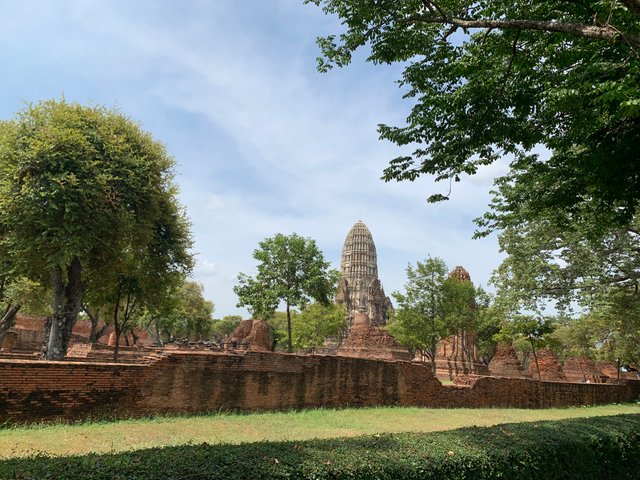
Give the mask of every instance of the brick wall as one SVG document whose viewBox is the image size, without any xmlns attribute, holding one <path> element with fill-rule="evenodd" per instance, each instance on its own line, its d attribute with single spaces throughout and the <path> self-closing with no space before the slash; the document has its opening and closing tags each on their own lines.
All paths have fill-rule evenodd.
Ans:
<svg viewBox="0 0 640 480">
<path fill-rule="evenodd" d="M 540 382 L 534 380 L 485 377 L 475 379 L 466 386 L 442 386 L 426 366 L 404 362 L 390 362 L 332 356 L 308 356 L 262 352 L 228 354 L 205 352 L 173 352 L 156 355 L 155 360 L 147 364 L 125 364 L 74 362 L 47 362 L 27 360 L 0 360 L 0 422 L 9 420 L 25 422 L 58 418 L 76 419 L 89 415 L 132 416 L 163 413 L 196 413 L 224 409 L 251 411 L 326 406 L 414 405 L 440 407 L 471 407 L 494 406 L 536 408 L 556 406 L 601 404 L 636 400 L 640 395 L 640 382 L 627 382 L 623 384 L 580 384 Z"/>
</svg>

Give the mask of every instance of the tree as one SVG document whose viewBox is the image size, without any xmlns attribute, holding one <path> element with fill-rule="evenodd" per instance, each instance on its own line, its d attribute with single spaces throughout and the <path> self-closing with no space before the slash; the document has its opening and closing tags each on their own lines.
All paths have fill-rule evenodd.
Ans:
<svg viewBox="0 0 640 480">
<path fill-rule="evenodd" d="M 242 316 L 238 315 L 228 315 L 220 319 L 215 319 L 212 324 L 211 329 L 212 334 L 216 336 L 216 340 L 221 343 L 223 343 L 224 339 L 231 334 L 232 334 L 242 321 Z"/>
<path fill-rule="evenodd" d="M 45 300 L 49 292 L 40 284 L 24 277 L 12 278 L 11 274 L 0 276 L 0 301 L 4 308 L 0 314 L 0 345 L 2 345 L 3 339 L 7 331 L 15 325 L 17 313 L 21 310 L 31 314 L 46 315 L 50 313 L 50 304 Z"/>
<path fill-rule="evenodd" d="M 159 344 L 181 338 L 199 341 L 208 340 L 215 331 L 216 320 L 213 319 L 214 303 L 204 298 L 204 287 L 198 282 L 186 280 L 176 287 L 169 290 L 168 294 L 163 297 L 162 301 L 149 304 L 136 321 L 137 325 L 148 330 Z"/>
<path fill-rule="evenodd" d="M 405 127 L 379 126 L 380 137 L 402 146 L 415 146 L 413 154 L 395 158 L 384 172 L 384 180 L 412 181 L 423 175 L 433 175 L 436 181 L 447 181 L 449 192 L 431 194 L 429 201 L 449 199 L 452 183 L 505 156 L 511 157 L 510 172 L 502 179 L 520 188 L 530 218 L 549 211 L 561 211 L 575 216 L 588 210 L 595 219 L 592 225 L 627 225 L 640 205 L 640 55 L 640 2 L 636 0 L 600 0 L 588 2 L 562 2 L 554 0 L 472 2 L 449 0 L 305 0 L 322 7 L 325 13 L 338 15 L 344 26 L 342 34 L 317 39 L 323 54 L 318 66 L 321 71 L 350 63 L 354 52 L 365 45 L 371 49 L 367 60 L 376 63 L 400 63 L 405 68 L 399 84 L 407 89 L 404 97 L 414 102 Z M 541 145 L 550 151 L 550 157 L 537 155 Z M 513 201 L 508 206 L 517 212 L 523 204 Z"/>
<path fill-rule="evenodd" d="M 209 339 L 212 332 L 214 306 L 213 302 L 204 298 L 204 287 L 199 283 L 191 281 L 186 281 L 181 289 L 181 306 L 180 313 L 184 319 L 183 325 L 185 329 L 185 333 L 188 338 L 198 341 Z"/>
<path fill-rule="evenodd" d="M 86 289 L 85 276 L 91 272 L 111 280 L 122 274 L 120 260 L 125 257 L 153 259 L 160 267 L 150 272 L 150 277 L 164 269 L 182 274 L 191 268 L 189 224 L 176 199 L 176 187 L 172 179 L 174 162 L 163 146 L 121 113 L 101 107 L 87 107 L 60 100 L 50 100 L 28 105 L 13 120 L 0 122 L 0 238 L 16 265 L 16 270 L 28 277 L 51 285 L 53 290 L 53 312 L 47 323 L 47 337 L 43 351 L 46 359 L 59 359 L 65 355 L 73 326 L 82 307 L 82 298 Z"/>
<path fill-rule="evenodd" d="M 307 350 L 323 346 L 327 338 L 340 336 L 344 331 L 346 327 L 346 312 L 343 306 L 335 303 L 324 304 L 318 303 L 311 303 L 304 308 L 300 313 L 295 315 L 292 320 L 292 329 L 293 347 L 297 349 L 303 349 Z"/>
<path fill-rule="evenodd" d="M 336 270 L 329 270 L 330 263 L 325 261 L 314 240 L 301 237 L 294 233 L 289 235 L 278 234 L 259 243 L 259 248 L 254 251 L 253 256 L 259 263 L 257 275 L 253 278 L 242 273 L 238 277 L 238 284 L 233 288 L 239 300 L 237 307 L 249 306 L 253 315 L 267 318 L 273 314 L 281 300 L 285 304 L 287 316 L 287 339 L 288 351 L 292 352 L 291 307 L 303 308 L 312 299 L 320 303 L 328 304 L 330 296 L 335 290 L 339 274 Z"/>
<path fill-rule="evenodd" d="M 392 335 L 402 344 L 409 348 L 418 350 L 424 356 L 430 358 L 432 370 L 435 374 L 435 358 L 438 341 L 450 331 L 445 319 L 444 292 L 447 279 L 447 267 L 443 259 L 429 257 L 423 262 L 416 262 L 415 269 L 409 264 L 406 269 L 407 281 L 404 286 L 406 293 L 392 292 L 398 306 L 395 311 L 393 319 L 388 328 Z"/>
<path fill-rule="evenodd" d="M 640 365 L 640 296 L 635 289 L 617 289 L 605 297 L 601 297 L 599 303 L 593 307 L 590 311 L 576 319 L 572 325 L 570 341 L 567 346 L 576 350 L 580 347 L 587 353 L 592 353 L 597 359 L 612 362 L 619 362 L 624 365 Z"/>
<path fill-rule="evenodd" d="M 512 341 L 519 338 L 524 338 L 529 342 L 536 366 L 539 380 L 541 380 L 541 375 L 537 355 L 537 350 L 545 344 L 546 337 L 554 331 L 554 326 L 551 319 L 542 317 L 535 318 L 529 315 L 516 315 L 511 320 L 506 322 L 501 331 L 497 336 L 499 340 L 508 339 Z"/>
</svg>

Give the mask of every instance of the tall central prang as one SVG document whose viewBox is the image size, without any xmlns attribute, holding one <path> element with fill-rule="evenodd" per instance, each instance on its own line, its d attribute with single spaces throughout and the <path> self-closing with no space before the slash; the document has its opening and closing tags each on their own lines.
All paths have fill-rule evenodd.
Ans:
<svg viewBox="0 0 640 480">
<path fill-rule="evenodd" d="M 349 325 L 350 327 L 355 312 L 366 313 L 373 325 L 386 325 L 389 310 L 393 308 L 390 299 L 386 297 L 381 283 L 378 278 L 377 257 L 376 249 L 370 229 L 361 221 L 357 221 L 347 235 L 342 252 L 341 265 L 341 278 L 336 299 L 338 303 L 344 304 L 349 316 Z"/>
</svg>

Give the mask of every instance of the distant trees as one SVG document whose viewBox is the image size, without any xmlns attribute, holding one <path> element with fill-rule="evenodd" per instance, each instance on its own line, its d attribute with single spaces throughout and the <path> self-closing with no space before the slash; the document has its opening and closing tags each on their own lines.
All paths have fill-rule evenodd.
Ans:
<svg viewBox="0 0 640 480">
<path fill-rule="evenodd" d="M 16 316 L 19 311 L 24 310 L 32 314 L 37 314 L 48 315 L 50 312 L 50 305 L 46 300 L 50 295 L 46 288 L 40 284 L 24 277 L 14 278 L 9 274 L 5 276 L 0 276 L 0 304 L 4 310 L 0 310 L 0 346 L 6 333 L 6 332 L 14 326 L 16 320 Z"/>
<path fill-rule="evenodd" d="M 291 318 L 292 308 L 299 307 L 303 308 L 312 300 L 326 305 L 335 291 L 339 275 L 338 271 L 329 269 L 330 263 L 325 261 L 314 240 L 294 234 L 289 235 L 277 234 L 260 242 L 259 248 L 254 251 L 253 256 L 258 262 L 258 272 L 254 278 L 240 272 L 234 291 L 238 297 L 238 307 L 248 306 L 253 315 L 268 318 L 274 313 L 281 301 L 285 304 L 287 319 L 287 348 L 290 353 L 293 349 Z"/>
<path fill-rule="evenodd" d="M 226 337 L 230 335 L 239 325 L 243 319 L 241 315 L 228 315 L 220 319 L 214 319 L 211 325 L 211 332 L 216 338 L 219 343 L 222 343 Z"/>
<path fill-rule="evenodd" d="M 178 339 L 186 339 L 194 341 L 207 340 L 214 334 L 216 322 L 213 317 L 215 307 L 212 301 L 204 299 L 203 286 L 199 283 L 187 280 L 169 292 L 160 302 L 151 304 L 141 315 L 137 322 L 140 327 L 146 328 L 159 344 Z"/>
<path fill-rule="evenodd" d="M 122 308 L 126 318 L 132 306 L 148 299 L 155 288 L 160 293 L 167 278 L 182 276 L 190 271 L 193 261 L 190 253 L 191 241 L 188 221 L 176 198 L 177 189 L 172 180 L 174 162 L 163 146 L 121 113 L 101 107 L 88 107 L 60 100 L 51 100 L 29 105 L 12 120 L 0 122 L 0 243 L 4 252 L 11 252 L 12 271 L 52 287 L 52 313 L 48 320 L 44 358 L 59 359 L 65 355 L 73 326 L 81 309 L 88 278 L 103 278 L 106 285 L 104 291 L 114 304 L 114 320 L 119 321 Z"/>
<path fill-rule="evenodd" d="M 343 305 L 332 303 L 324 304 L 315 302 L 306 306 L 300 313 L 295 315 L 293 319 L 292 331 L 293 347 L 297 349 L 310 350 L 323 346 L 328 337 L 338 337 L 343 334 L 346 328 L 346 321 L 347 315 Z"/>
</svg>

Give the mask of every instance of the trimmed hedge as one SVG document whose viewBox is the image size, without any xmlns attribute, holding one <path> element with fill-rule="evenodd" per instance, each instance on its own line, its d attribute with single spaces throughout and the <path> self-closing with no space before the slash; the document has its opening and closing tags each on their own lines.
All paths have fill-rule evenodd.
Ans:
<svg viewBox="0 0 640 480">
<path fill-rule="evenodd" d="M 0 462 L 0 479 L 55 479 L 59 480 L 102 479 L 142 480 L 153 479 L 391 479 L 449 480 L 460 479 L 488 480 L 493 479 L 544 480 L 559 479 L 640 479 L 640 414 L 604 417 L 501 425 L 487 428 L 474 427 L 444 432 L 412 434 L 388 434 L 354 438 L 292 442 L 265 442 L 237 445 L 191 445 L 150 449 L 124 453 L 50 458 L 42 456 Z"/>
</svg>

